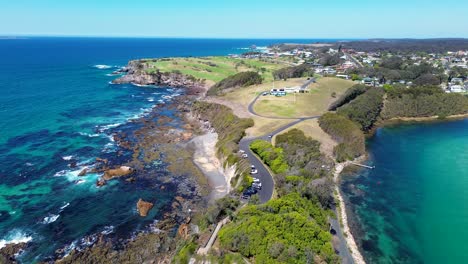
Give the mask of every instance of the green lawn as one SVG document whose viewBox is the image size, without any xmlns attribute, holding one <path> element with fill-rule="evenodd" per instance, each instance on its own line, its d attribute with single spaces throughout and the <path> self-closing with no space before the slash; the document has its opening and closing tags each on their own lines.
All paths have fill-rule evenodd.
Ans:
<svg viewBox="0 0 468 264">
<path fill-rule="evenodd" d="M 255 71 L 260 73 L 267 82 L 272 80 L 272 71 L 285 67 L 284 65 L 258 60 L 260 59 L 245 59 L 225 57 L 202 57 L 200 58 L 173 58 L 153 60 L 149 60 L 146 62 L 148 67 L 148 72 L 153 72 L 157 70 L 164 72 L 180 71 L 181 73 L 193 76 L 196 78 L 203 79 L 216 83 L 229 76 L 244 71 Z"/>
<path fill-rule="evenodd" d="M 310 93 L 302 94 L 289 94 L 283 97 L 270 96 L 261 96 L 254 107 L 254 108 L 257 113 L 267 116 L 288 117 L 303 117 L 323 114 L 327 109 L 330 104 L 335 98 L 331 97 L 332 93 L 336 93 L 336 97 L 338 97 L 354 84 L 352 81 L 344 80 L 336 78 L 322 78 L 317 81 L 317 83 L 310 86 Z"/>
</svg>

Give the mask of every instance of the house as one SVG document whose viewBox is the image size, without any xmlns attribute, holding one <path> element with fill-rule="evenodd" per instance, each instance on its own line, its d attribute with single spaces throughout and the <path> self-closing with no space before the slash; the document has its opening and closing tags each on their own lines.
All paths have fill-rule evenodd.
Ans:
<svg viewBox="0 0 468 264">
<path fill-rule="evenodd" d="M 351 77 L 349 75 L 341 74 L 337 74 L 336 77 L 345 79 L 349 79 Z"/>
<path fill-rule="evenodd" d="M 372 78 L 368 77 L 367 77 L 363 79 L 362 82 L 363 84 L 369 86 L 373 86 L 374 84 L 374 80 Z"/>
<path fill-rule="evenodd" d="M 461 93 L 465 92 L 465 87 L 462 85 L 451 85 L 450 88 L 449 87 L 451 93 Z"/>
</svg>

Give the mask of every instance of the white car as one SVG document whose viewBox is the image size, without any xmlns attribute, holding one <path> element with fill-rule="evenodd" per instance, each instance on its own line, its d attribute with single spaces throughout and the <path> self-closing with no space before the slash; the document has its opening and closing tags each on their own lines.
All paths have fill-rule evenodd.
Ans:
<svg viewBox="0 0 468 264">
<path fill-rule="evenodd" d="M 253 182 L 256 183 L 260 183 L 260 180 L 257 178 L 253 178 Z"/>
<path fill-rule="evenodd" d="M 258 170 L 256 169 L 251 169 L 251 172 L 249 173 L 253 174 L 257 174 L 258 172 Z"/>
<path fill-rule="evenodd" d="M 248 156 L 245 152 L 243 155 L 242 153 L 242 158 L 248 158 Z"/>
<path fill-rule="evenodd" d="M 240 153 L 242 154 L 246 152 L 243 150 L 239 150 L 239 154 Z"/>
</svg>

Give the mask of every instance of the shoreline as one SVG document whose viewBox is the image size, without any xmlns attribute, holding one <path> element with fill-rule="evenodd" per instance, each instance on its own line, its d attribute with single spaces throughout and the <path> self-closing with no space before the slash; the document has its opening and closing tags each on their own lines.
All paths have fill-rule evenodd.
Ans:
<svg viewBox="0 0 468 264">
<path fill-rule="evenodd" d="M 216 200 L 225 197 L 230 193 L 231 189 L 230 181 L 234 177 L 235 171 L 228 168 L 227 169 L 223 168 L 221 160 L 216 156 L 216 145 L 218 141 L 218 134 L 208 130 L 205 134 L 194 137 L 189 143 L 193 145 L 195 149 L 193 157 L 193 160 L 196 165 L 201 171 L 207 179 L 210 186 L 211 187 L 210 200 Z"/>
<path fill-rule="evenodd" d="M 340 175 L 344 168 L 351 164 L 354 161 L 358 161 L 362 159 L 362 157 L 354 160 L 336 164 L 335 167 L 335 171 L 333 177 L 335 184 L 335 189 L 336 195 L 338 199 L 339 205 L 339 210 L 338 215 L 339 219 L 339 223 L 342 227 L 342 231 L 345 238 L 346 244 L 349 250 L 355 264 L 364 264 L 366 263 L 362 254 L 351 231 L 349 226 L 347 213 L 346 211 L 346 207 L 338 182 L 340 178 Z"/>
<path fill-rule="evenodd" d="M 464 114 L 461 114 L 448 116 L 443 118 L 439 118 L 438 116 L 422 117 L 397 117 L 385 120 L 378 121 L 374 126 L 369 132 L 365 134 L 366 138 L 371 137 L 375 134 L 378 129 L 386 126 L 404 124 L 434 122 L 441 122 L 454 121 L 468 118 L 468 113 Z"/>
</svg>

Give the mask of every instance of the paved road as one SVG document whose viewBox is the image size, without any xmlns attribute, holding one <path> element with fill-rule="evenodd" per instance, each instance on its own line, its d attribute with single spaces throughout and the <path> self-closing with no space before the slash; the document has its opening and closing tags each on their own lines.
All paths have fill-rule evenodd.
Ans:
<svg viewBox="0 0 468 264">
<path fill-rule="evenodd" d="M 338 219 L 330 218 L 329 221 L 332 229 L 331 232 L 333 236 L 336 236 L 339 240 L 338 250 L 338 254 L 343 262 L 340 263 L 345 264 L 354 264 L 354 261 L 352 256 L 347 246 L 347 244 L 339 223 L 337 220 Z"/>
<path fill-rule="evenodd" d="M 294 120 L 301 119 L 303 118 L 291 117 L 283 117 L 267 116 L 259 114 L 254 110 L 254 106 L 258 99 L 262 96 L 263 92 L 262 92 L 258 94 L 254 99 L 248 106 L 248 111 L 252 114 L 256 116 L 273 119 L 288 120 Z M 314 83 L 316 82 L 316 78 L 310 78 L 310 80 L 309 80 L 301 86 L 301 89 L 305 89 L 307 87 L 312 83 Z M 303 120 L 309 119 L 311 119 L 306 117 L 307 118 Z M 269 91 L 264 91 L 267 92 Z"/>
<path fill-rule="evenodd" d="M 266 135 L 250 138 L 243 138 L 239 144 L 240 149 L 245 151 L 248 155 L 249 163 L 255 166 L 258 172 L 259 173 L 254 176 L 260 180 L 262 184 L 262 189 L 258 192 L 260 203 L 265 203 L 271 199 L 274 188 L 274 183 L 273 176 L 263 163 L 250 149 L 250 143 L 255 140 L 259 139 L 268 141 L 271 143 L 272 137 L 297 124 L 306 120 L 315 119 L 319 118 L 321 116 L 314 116 L 298 118 L 291 118 L 271 117 L 260 115 L 254 111 L 254 105 L 262 93 L 261 93 L 248 105 L 248 110 L 251 114 L 262 117 L 274 119 L 295 120 L 281 127 Z M 336 219 L 330 219 L 331 228 L 334 230 L 333 235 L 339 239 L 339 245 L 338 252 L 343 264 L 354 264 L 353 258 L 349 250 L 340 225 Z M 301 87 L 306 87 L 316 80 L 313 78 L 306 83 Z"/>
<path fill-rule="evenodd" d="M 348 53 L 344 53 L 347 57 L 351 59 L 357 66 L 361 68 L 364 67 L 361 62 L 356 59 L 355 57 Z"/>
<path fill-rule="evenodd" d="M 258 172 L 254 177 L 258 178 L 262 184 L 262 189 L 258 193 L 260 202 L 264 203 L 270 200 L 272 196 L 274 188 L 274 183 L 273 176 L 260 159 L 251 151 L 249 146 L 252 141 L 260 139 L 265 140 L 271 142 L 272 137 L 293 126 L 301 122 L 306 120 L 319 118 L 321 116 L 299 117 L 301 118 L 293 117 L 289 118 L 283 117 L 273 117 L 261 115 L 255 112 L 254 106 L 260 96 L 262 96 L 262 92 L 254 98 L 254 100 L 248 105 L 248 111 L 252 114 L 257 116 L 262 117 L 273 119 L 292 120 L 291 122 L 279 128 L 268 134 L 259 137 L 249 138 L 244 138 L 240 141 L 239 145 L 240 149 L 245 151 L 248 155 L 248 159 L 250 164 L 254 165 Z M 304 88 L 316 81 L 315 78 L 312 78 L 300 87 Z"/>
</svg>

